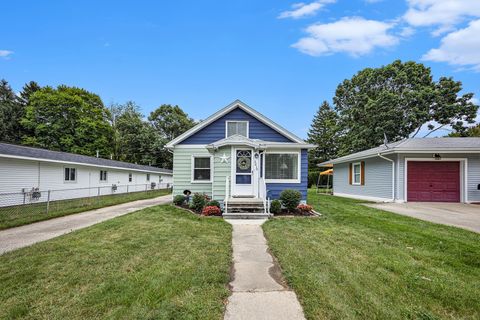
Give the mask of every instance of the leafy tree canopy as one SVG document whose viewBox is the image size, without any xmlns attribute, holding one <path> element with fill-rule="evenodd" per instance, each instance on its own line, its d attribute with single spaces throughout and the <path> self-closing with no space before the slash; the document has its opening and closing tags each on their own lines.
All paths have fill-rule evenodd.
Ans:
<svg viewBox="0 0 480 320">
<path fill-rule="evenodd" d="M 195 124 L 194 120 L 189 117 L 180 107 L 176 105 L 174 106 L 166 104 L 163 104 L 151 113 L 148 119 L 158 131 L 159 133 L 167 142 L 172 140 L 178 136 L 194 126 Z"/>
<path fill-rule="evenodd" d="M 24 107 L 6 80 L 1 79 L 0 82 L 0 141 L 13 143 L 17 143 L 20 141 L 22 133 L 22 128 L 20 121 L 24 113 Z"/>
<path fill-rule="evenodd" d="M 377 68 L 367 68 L 359 72 L 349 80 L 344 80 L 337 88 L 333 101 L 339 117 L 340 135 L 340 146 L 339 155 L 371 148 L 380 145 L 384 140 L 385 134 L 390 142 L 409 137 L 415 137 L 423 125 L 427 124 L 430 133 L 446 126 L 452 126 L 456 131 L 461 132 L 466 129 L 465 124 L 474 122 L 478 106 L 472 102 L 473 93 L 460 94 L 463 85 L 451 78 L 441 77 L 438 82 L 433 81 L 430 69 L 421 64 L 413 62 L 402 62 L 398 60 L 391 64 Z"/>
<path fill-rule="evenodd" d="M 26 129 L 31 131 L 33 135 L 23 137 L 22 142 L 25 144 L 49 149 L 94 156 L 98 150 L 102 157 L 108 157 L 112 151 L 112 145 L 111 141 L 112 129 L 109 122 L 110 116 L 109 110 L 105 108 L 99 96 L 80 88 L 66 86 L 62 85 L 56 88 L 48 87 L 41 88 L 30 95 L 25 115 L 21 122 Z"/>
<path fill-rule="evenodd" d="M 477 126 L 473 126 L 466 128 L 468 129 L 463 130 L 460 132 L 453 132 L 448 135 L 450 137 L 480 137 L 480 124 L 475 125 Z"/>
</svg>

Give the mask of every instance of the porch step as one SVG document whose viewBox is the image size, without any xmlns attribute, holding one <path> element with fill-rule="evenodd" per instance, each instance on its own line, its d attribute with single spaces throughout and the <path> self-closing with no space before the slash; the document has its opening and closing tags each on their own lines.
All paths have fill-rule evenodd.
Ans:
<svg viewBox="0 0 480 320">
<path fill-rule="evenodd" d="M 270 214 L 261 213 L 257 212 L 229 212 L 225 214 L 223 214 L 223 218 L 226 219 L 268 219 L 270 216 Z"/>
</svg>

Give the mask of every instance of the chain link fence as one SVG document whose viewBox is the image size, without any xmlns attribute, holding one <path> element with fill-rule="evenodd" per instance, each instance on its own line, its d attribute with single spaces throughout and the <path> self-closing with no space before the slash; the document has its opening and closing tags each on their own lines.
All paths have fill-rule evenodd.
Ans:
<svg viewBox="0 0 480 320">
<path fill-rule="evenodd" d="M 58 216 L 125 202 L 151 197 L 167 193 L 172 185 L 165 183 L 151 183 L 147 184 L 111 185 L 107 186 L 84 188 L 59 189 L 55 190 L 42 190 L 35 188 L 21 192 L 13 193 L 0 193 L 0 229 L 6 225 L 11 226 L 16 225 L 12 221 L 29 220 L 36 221 L 45 219 L 45 217 Z"/>
</svg>

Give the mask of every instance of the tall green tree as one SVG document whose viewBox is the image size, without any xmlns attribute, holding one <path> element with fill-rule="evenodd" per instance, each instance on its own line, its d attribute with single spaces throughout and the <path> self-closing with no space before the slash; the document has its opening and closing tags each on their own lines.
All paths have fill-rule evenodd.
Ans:
<svg viewBox="0 0 480 320">
<path fill-rule="evenodd" d="M 168 104 L 162 104 L 162 105 L 150 113 L 148 119 L 157 131 L 160 137 L 159 142 L 162 146 L 159 157 L 162 161 L 164 168 L 172 168 L 173 164 L 173 156 L 169 151 L 164 149 L 163 146 L 170 141 L 174 139 L 195 125 L 195 121 L 192 119 L 177 105 L 173 106 Z"/>
<path fill-rule="evenodd" d="M 24 107 L 6 80 L 1 79 L 0 82 L 0 141 L 12 143 L 17 143 L 20 141 L 23 131 L 20 121 L 24 114 Z"/>
<path fill-rule="evenodd" d="M 112 128 L 109 123 L 110 115 L 109 110 L 105 108 L 99 96 L 80 88 L 61 85 L 55 89 L 51 87 L 43 87 L 29 96 L 29 100 L 25 115 L 21 122 L 24 127 L 33 134 L 22 138 L 23 144 L 41 147 L 49 149 L 94 156 L 98 150 L 101 156 L 108 157 L 112 152 Z"/>
<path fill-rule="evenodd" d="M 23 86 L 22 90 L 19 95 L 19 99 L 24 106 L 26 106 L 29 104 L 30 98 L 35 92 L 41 89 L 37 82 L 33 81 L 30 81 Z"/>
<path fill-rule="evenodd" d="M 464 130 L 466 124 L 474 122 L 478 108 L 472 101 L 473 93 L 460 94 L 462 87 L 461 82 L 455 81 L 451 78 L 441 77 L 438 82 L 433 81 L 430 69 L 421 64 L 413 62 L 402 62 L 398 60 L 390 64 L 379 68 L 367 68 L 359 72 L 349 80 L 345 80 L 338 86 L 333 100 L 339 119 L 341 134 L 339 155 L 371 148 L 383 144 L 385 134 L 390 142 L 411 136 L 415 136 L 419 133 L 422 126 L 426 125 L 430 133 L 446 126 L 451 126 L 458 131 Z"/>
<path fill-rule="evenodd" d="M 140 107 L 133 102 L 130 101 L 122 105 L 116 105 L 111 108 L 113 116 L 112 119 L 112 125 L 114 129 L 116 159 L 129 162 L 147 165 L 164 166 L 163 151 L 163 142 L 157 130 L 148 122 L 143 120 L 143 116 L 140 112 Z"/>
<path fill-rule="evenodd" d="M 168 104 L 164 104 L 152 111 L 148 119 L 158 131 L 159 133 L 165 140 L 170 141 L 194 126 L 195 124 L 194 120 L 189 117 L 178 105 L 173 106 Z"/>
<path fill-rule="evenodd" d="M 308 132 L 308 142 L 317 146 L 317 147 L 309 151 L 309 168 L 315 168 L 317 164 L 337 157 L 338 119 L 337 113 L 335 112 L 327 101 L 323 101 L 314 117 Z"/>
</svg>

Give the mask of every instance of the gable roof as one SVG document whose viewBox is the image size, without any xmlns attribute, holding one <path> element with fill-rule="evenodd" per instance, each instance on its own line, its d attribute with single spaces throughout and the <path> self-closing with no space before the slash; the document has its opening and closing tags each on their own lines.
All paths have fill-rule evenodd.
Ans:
<svg viewBox="0 0 480 320">
<path fill-rule="evenodd" d="M 431 152 L 454 153 L 480 153 L 480 138 L 472 137 L 449 137 L 445 138 L 416 138 L 406 139 L 369 149 L 331 160 L 318 164 L 318 166 L 324 166 L 328 164 L 335 164 L 368 158 L 382 154 L 382 155 L 396 153 L 427 153 Z"/>
<path fill-rule="evenodd" d="M 304 142 L 303 144 L 291 142 L 279 142 L 267 141 L 259 139 L 253 139 L 245 137 L 241 135 L 236 134 L 226 138 L 221 139 L 217 141 L 207 145 L 207 148 L 212 148 L 214 149 L 226 146 L 236 145 L 241 146 L 249 146 L 255 148 L 263 149 L 271 147 L 284 148 L 301 148 L 310 149 L 315 147 L 315 145 L 309 144 Z"/>
<path fill-rule="evenodd" d="M 187 138 L 193 135 L 216 120 L 227 114 L 234 109 L 239 108 L 263 123 L 296 143 L 304 144 L 306 142 L 304 140 L 292 133 L 270 119 L 263 115 L 258 112 L 241 101 L 237 99 L 233 102 L 215 113 L 186 132 L 171 141 L 164 146 L 168 148 L 173 148 L 177 144 L 181 142 Z"/>
<path fill-rule="evenodd" d="M 0 157 L 12 158 L 52 162 L 78 164 L 82 165 L 103 167 L 110 168 L 126 169 L 135 171 L 152 172 L 157 173 L 172 174 L 172 170 L 154 167 L 150 166 L 140 165 L 124 162 L 107 159 L 93 157 L 64 152 L 54 151 L 38 148 L 15 145 L 4 143 L 0 143 Z"/>
</svg>

